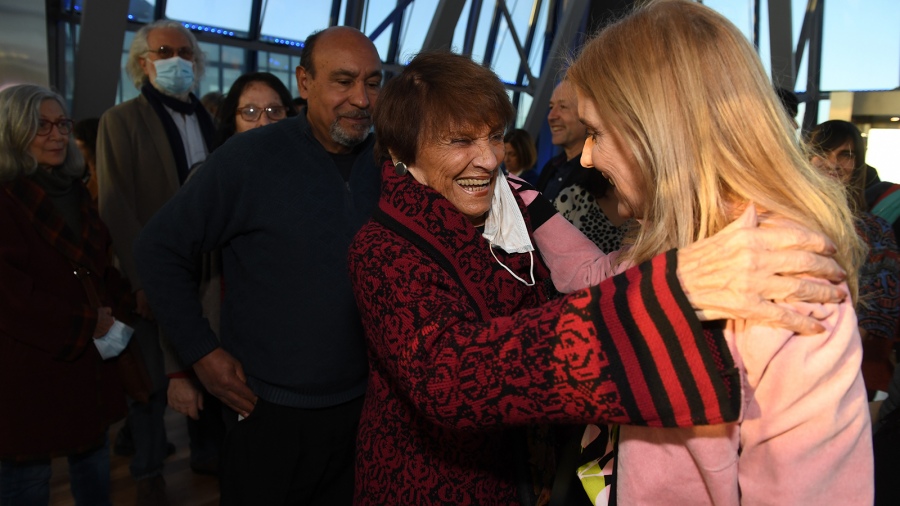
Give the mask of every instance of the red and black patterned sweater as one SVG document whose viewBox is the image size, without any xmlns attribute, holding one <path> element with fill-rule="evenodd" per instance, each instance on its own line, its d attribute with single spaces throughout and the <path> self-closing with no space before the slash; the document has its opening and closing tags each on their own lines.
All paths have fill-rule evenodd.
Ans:
<svg viewBox="0 0 900 506">
<path fill-rule="evenodd" d="M 530 288 L 515 279 L 492 258 L 487 241 L 444 197 L 408 176 L 396 176 L 391 165 L 386 163 L 381 201 L 374 217 L 356 236 L 350 248 L 350 275 L 366 332 L 370 369 L 369 382 L 358 437 L 355 502 L 359 504 L 519 504 L 509 439 L 510 427 L 536 423 L 612 423 L 654 426 L 684 426 L 734 421 L 739 413 L 740 393 L 738 373 L 721 335 L 702 330 L 677 281 L 673 251 L 595 286 L 549 301 L 543 279 L 548 271 L 534 254 L 536 285 Z M 528 279 L 529 255 L 494 251 L 498 258 L 522 278 Z"/>
</svg>

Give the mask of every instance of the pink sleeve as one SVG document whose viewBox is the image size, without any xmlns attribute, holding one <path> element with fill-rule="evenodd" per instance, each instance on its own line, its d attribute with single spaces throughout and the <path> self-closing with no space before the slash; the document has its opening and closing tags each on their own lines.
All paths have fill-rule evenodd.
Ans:
<svg viewBox="0 0 900 506">
<path fill-rule="evenodd" d="M 555 288 L 562 293 L 569 293 L 587 287 L 596 285 L 608 278 L 625 271 L 631 265 L 616 265 L 617 251 L 606 254 L 557 212 L 546 222 L 533 232 L 535 243 L 550 271 Z M 509 178 L 527 207 L 540 193 L 534 190 L 520 190 L 514 175 Z"/>
<path fill-rule="evenodd" d="M 625 266 L 615 266 L 615 260 L 619 253 L 618 251 L 606 254 L 582 234 L 578 229 L 559 214 L 555 214 L 551 219 L 546 222 L 533 233 L 536 245 L 551 272 L 551 277 L 556 289 L 563 293 L 569 293 L 582 288 L 596 285 L 608 278 L 625 270 Z"/>
<path fill-rule="evenodd" d="M 872 445 L 868 405 L 860 371 L 862 352 L 855 314 L 850 301 L 830 305 L 795 303 L 790 306 L 803 314 L 817 316 L 827 329 L 818 335 L 801 335 L 744 321 L 728 321 L 725 335 L 741 374 L 743 402 L 741 423 L 673 429 L 622 426 L 620 433 L 617 483 L 619 504 L 653 503 L 663 492 L 672 506 L 770 504 L 776 497 L 779 504 L 872 504 L 874 498 Z"/>
<path fill-rule="evenodd" d="M 860 371 L 862 351 L 856 315 L 848 299 L 839 305 L 791 304 L 801 313 L 818 315 L 826 329 L 823 333 L 811 336 L 794 335 L 786 331 L 739 321 L 733 322 L 735 338 L 729 345 L 737 348 L 745 391 L 743 418 L 741 425 L 740 488 L 745 501 L 752 504 L 776 496 L 782 504 L 872 504 L 874 496 L 871 432 L 867 398 Z"/>
</svg>

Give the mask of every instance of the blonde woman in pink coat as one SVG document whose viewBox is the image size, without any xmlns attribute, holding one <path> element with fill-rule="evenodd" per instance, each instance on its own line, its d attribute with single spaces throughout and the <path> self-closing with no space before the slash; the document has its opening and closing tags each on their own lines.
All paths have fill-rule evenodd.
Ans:
<svg viewBox="0 0 900 506">
<path fill-rule="evenodd" d="M 836 304 L 809 304 L 784 301 L 799 312 L 820 318 L 821 332 L 801 337 L 775 323 L 735 319 L 705 327 L 709 334 L 723 333 L 741 374 L 743 399 L 741 420 L 737 423 L 683 429 L 619 427 L 615 486 L 593 491 L 592 499 L 620 504 L 714 505 L 763 504 L 872 504 L 873 495 L 871 435 L 866 396 L 859 369 L 862 353 L 853 304 L 857 293 L 856 271 L 864 250 L 855 232 L 842 187 L 812 168 L 795 144 L 790 127 L 755 52 L 741 33 L 727 19 L 698 3 L 680 0 L 661 0 L 650 3 L 606 29 L 589 42 L 566 74 L 577 89 L 579 116 L 589 130 L 581 164 L 601 171 L 615 187 L 621 216 L 637 218 L 642 224 L 626 249 L 603 262 L 612 268 L 594 270 L 593 276 L 610 275 L 673 248 L 682 248 L 722 230 L 726 225 L 761 221 L 762 226 L 798 224 L 827 235 L 839 248 L 835 259 L 849 274 L 845 287 L 853 297 Z M 670 373 L 646 380 L 678 385 L 677 363 Z M 695 267 L 731 261 L 713 252 Z"/>
</svg>

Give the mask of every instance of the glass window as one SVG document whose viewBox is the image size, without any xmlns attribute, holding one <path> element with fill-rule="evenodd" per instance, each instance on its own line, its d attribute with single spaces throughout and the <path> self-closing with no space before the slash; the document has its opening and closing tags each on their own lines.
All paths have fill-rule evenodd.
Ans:
<svg viewBox="0 0 900 506">
<path fill-rule="evenodd" d="M 117 95 L 117 104 L 135 98 L 140 93 L 139 89 L 135 87 L 130 76 L 126 73 L 126 67 L 128 60 L 128 53 L 136 32 L 126 31 L 123 43 L 123 53 L 121 58 L 120 73 L 120 80 Z"/>
<path fill-rule="evenodd" d="M 547 24 L 547 20 L 549 13 L 549 6 L 551 2 L 546 1 L 542 3 L 536 26 L 535 37 L 531 49 L 529 60 L 532 72 L 535 77 L 539 76 L 542 71 L 544 46 L 546 31 L 544 28 Z M 526 76 L 524 84 L 528 84 Z"/>
<path fill-rule="evenodd" d="M 80 33 L 80 25 L 73 23 L 65 23 L 65 52 L 64 56 L 65 64 L 65 78 L 64 93 L 71 112 L 72 101 L 74 97 L 74 81 L 75 73 L 74 64 Z"/>
<path fill-rule="evenodd" d="M 771 54 L 769 36 L 768 2 L 764 0 L 704 0 L 704 5 L 711 7 L 727 18 L 744 34 L 748 41 L 754 44 L 754 7 L 756 3 L 760 2 L 759 36 L 757 52 L 767 73 L 771 77 Z M 794 12 L 798 7 L 792 6 Z M 805 5 L 799 8 L 804 11 Z"/>
<path fill-rule="evenodd" d="M 487 38 L 495 6 L 495 2 L 488 0 L 483 1 L 477 24 L 473 44 L 472 56 L 474 60 L 481 62 L 484 56 L 487 42 Z M 470 12 L 472 4 L 472 0 L 467 0 L 455 29 L 452 43 L 453 51 L 461 53 L 464 47 L 464 43 L 467 30 Z"/>
<path fill-rule="evenodd" d="M 216 44 L 200 42 L 199 46 L 206 56 L 206 65 L 204 75 L 199 83 L 199 89 L 194 92 L 200 96 L 211 91 L 221 91 L 221 46 Z"/>
<path fill-rule="evenodd" d="M 246 55 L 246 51 L 242 48 L 231 46 L 226 46 L 221 46 L 222 51 L 221 56 L 221 65 L 225 68 L 229 68 L 241 70 L 244 69 Z"/>
<path fill-rule="evenodd" d="M 830 120 L 830 99 L 819 100 L 817 120 L 817 124 Z"/>
<path fill-rule="evenodd" d="M 258 71 L 263 72 L 269 72 L 281 79 L 293 97 L 298 96 L 295 75 L 295 69 L 299 64 L 300 60 L 298 56 L 279 53 L 259 51 L 257 58 L 257 63 Z"/>
<path fill-rule="evenodd" d="M 797 80 L 795 86 L 795 91 L 806 91 L 808 82 L 808 61 L 809 59 L 808 50 L 804 51 L 799 68 L 796 69 L 797 73 Z"/>
<path fill-rule="evenodd" d="M 758 51 L 760 58 L 767 75 L 772 76 L 771 57 L 770 31 L 768 9 L 768 2 L 764 0 L 760 0 L 760 37 Z"/>
<path fill-rule="evenodd" d="M 468 22 L 469 12 L 472 5 L 472 0 L 466 0 L 466 1 L 457 24 L 454 31 L 454 35 L 452 41 L 452 47 L 453 51 L 459 53 L 462 51 L 464 44 L 464 39 Z"/>
<path fill-rule="evenodd" d="M 529 2 L 516 2 L 512 7 L 508 6 L 513 24 L 512 29 L 507 25 L 505 17 L 501 15 L 501 21 L 499 27 L 496 46 L 493 58 L 492 67 L 501 79 L 508 83 L 515 83 L 521 60 L 520 56 L 511 32 L 514 29 L 520 44 L 524 47 L 527 37 L 532 6 Z"/>
<path fill-rule="evenodd" d="M 207 55 L 207 62 L 205 75 L 199 84 L 198 96 L 215 91 L 226 93 L 235 79 L 245 72 L 246 49 L 236 47 L 200 42 L 201 47 Z"/>
<path fill-rule="evenodd" d="M 896 129 L 879 129 L 873 128 L 868 131 L 867 139 L 866 162 L 878 170 L 880 179 L 884 181 L 900 181 L 900 158 L 898 158 L 896 149 L 900 144 L 900 130 Z"/>
<path fill-rule="evenodd" d="M 245 36 L 249 33 L 252 4 L 252 0 L 227 0 L 228 8 L 223 8 L 221 0 L 166 0 L 165 17 L 198 25 L 198 27 L 191 26 L 192 29 L 197 29 L 207 32 L 233 36 L 236 35 Z"/>
<path fill-rule="evenodd" d="M 273 0 L 264 1 L 264 7 L 261 17 L 261 39 L 269 41 L 275 41 L 275 39 L 285 39 L 296 42 L 304 40 L 315 31 L 321 30 L 328 27 L 332 6 L 332 2 L 321 1 Z"/>
<path fill-rule="evenodd" d="M 753 29 L 753 14 L 754 0 L 704 0 L 702 3 L 720 13 L 727 18 L 740 29 L 748 39 L 752 41 Z"/>
<path fill-rule="evenodd" d="M 238 69 L 232 69 L 226 68 L 222 70 L 222 80 L 223 86 L 221 90 L 207 90 L 210 91 L 219 91 L 225 94 L 229 91 L 232 85 L 243 73 Z"/>
<path fill-rule="evenodd" d="M 403 22 L 403 28 L 400 35 L 398 53 L 398 57 L 403 61 L 411 56 L 421 50 L 423 43 L 431 24 L 432 19 L 438 7 L 438 0 L 414 0 L 405 10 Z M 383 57 L 387 52 L 378 51 Z M 372 25 L 373 28 L 378 25 Z"/>
<path fill-rule="evenodd" d="M 522 128 L 526 120 L 533 101 L 533 97 L 527 93 L 522 93 L 518 104 L 515 122 L 516 128 Z"/>
<path fill-rule="evenodd" d="M 897 26 L 900 15 L 900 3 L 895 0 L 830 0 L 824 4 L 824 16 L 821 79 L 821 90 L 883 90 L 896 88 L 900 82 L 900 31 Z"/>
<path fill-rule="evenodd" d="M 128 20 L 144 23 L 148 23 L 154 21 L 154 15 L 156 0 L 129 0 Z M 86 0 L 76 0 L 76 5 L 88 1 Z"/>
<path fill-rule="evenodd" d="M 361 28 L 364 33 L 369 34 L 375 30 L 393 11 L 396 6 L 396 2 L 376 2 L 368 1 L 365 16 Z M 388 27 L 373 42 L 382 60 L 386 57 L 389 47 L 392 27 Z M 409 16 L 419 2 L 415 0 L 405 9 L 405 16 Z M 403 54 L 402 47 L 402 33 L 401 35 L 401 52 L 398 54 Z M 406 18 L 403 25 L 407 25 Z"/>
</svg>

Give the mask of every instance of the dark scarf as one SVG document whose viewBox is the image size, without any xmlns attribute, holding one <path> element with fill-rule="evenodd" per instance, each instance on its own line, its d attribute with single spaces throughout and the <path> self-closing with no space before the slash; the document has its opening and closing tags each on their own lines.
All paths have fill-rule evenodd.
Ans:
<svg viewBox="0 0 900 506">
<path fill-rule="evenodd" d="M 96 270 L 93 260 L 103 253 L 103 239 L 105 235 L 97 210 L 85 188 L 80 185 L 71 185 L 72 190 L 80 198 L 80 220 L 82 225 L 76 233 L 67 225 L 66 220 L 43 187 L 29 177 L 20 177 L 1 186 L 24 211 L 40 236 L 70 260 L 90 270 Z"/>
<path fill-rule="evenodd" d="M 533 252 L 536 286 L 528 287 L 514 278 L 494 260 L 488 249 L 488 242 L 452 204 L 438 192 L 417 182 L 409 175 L 397 176 L 391 162 L 386 162 L 382 170 L 383 184 L 382 196 L 373 218 L 402 236 L 428 255 L 463 286 L 473 308 L 477 308 L 482 318 L 488 320 L 494 317 L 509 315 L 520 309 L 536 307 L 547 300 L 548 294 L 543 281 L 549 278 L 549 272 L 541 259 L 538 251 Z M 500 248 L 494 248 L 496 257 L 523 279 L 529 279 L 529 254 L 508 254 Z M 514 191 L 520 209 L 523 213 L 528 231 L 532 233 L 532 226 L 523 202 Z"/>
<path fill-rule="evenodd" d="M 75 185 L 81 185 L 80 178 L 69 176 L 56 169 L 46 170 L 39 168 L 29 177 L 42 187 L 63 217 L 70 229 L 77 234 L 81 232 L 81 195 Z"/>
<path fill-rule="evenodd" d="M 189 95 L 190 102 L 185 102 L 161 93 L 148 82 L 144 82 L 140 92 L 148 101 L 161 121 L 175 159 L 179 180 L 183 184 L 189 174 L 190 168 L 188 164 L 182 139 L 175 123 L 165 106 L 179 113 L 189 115 L 196 114 L 203 137 L 208 151 L 212 150 L 215 128 L 211 118 L 196 96 L 191 93 Z"/>
</svg>

